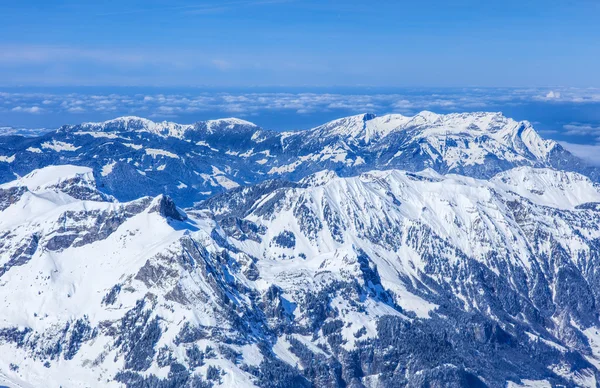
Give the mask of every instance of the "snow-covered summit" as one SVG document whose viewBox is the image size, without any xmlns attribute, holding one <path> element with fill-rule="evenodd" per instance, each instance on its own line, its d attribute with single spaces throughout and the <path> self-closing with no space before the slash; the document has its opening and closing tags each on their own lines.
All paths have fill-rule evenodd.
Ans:
<svg viewBox="0 0 600 388">
<path fill-rule="evenodd" d="M 95 131 L 118 132 L 138 131 L 147 132 L 161 136 L 178 137 L 182 137 L 186 131 L 193 129 L 193 125 L 189 124 L 181 124 L 165 121 L 161 122 L 157 122 L 144 118 L 133 116 L 125 116 L 101 122 L 91 122 L 85 123 L 75 126 L 63 127 L 64 131 L 75 128 L 80 131 Z"/>
<path fill-rule="evenodd" d="M 408 131 L 416 138 L 426 138 L 431 136 L 466 135 L 473 137 L 488 135 L 498 140 L 509 141 L 516 135 L 523 138 L 528 148 L 534 147 L 543 148 L 544 151 L 532 150 L 533 155 L 542 156 L 553 143 L 541 142 L 529 122 L 518 122 L 505 117 L 501 113 L 485 112 L 438 114 L 427 111 L 423 111 L 411 117 L 398 114 L 388 114 L 380 116 L 370 113 L 366 113 L 337 119 L 306 131 L 297 131 L 292 133 L 311 138 L 318 138 L 322 141 L 332 137 L 363 142 L 369 144 L 383 139 L 392 133 Z M 99 131 L 143 131 L 166 137 L 184 138 L 188 131 L 203 130 L 210 134 L 238 129 L 255 130 L 260 129 L 256 124 L 239 118 L 226 118 L 196 122 L 192 124 L 182 124 L 166 121 L 158 122 L 135 116 L 124 116 L 102 122 L 89 122 L 74 126 L 65 126 L 62 130 Z M 266 136 L 277 136 L 277 132 L 267 132 Z"/>
<path fill-rule="evenodd" d="M 332 180 L 338 178 L 338 175 L 334 171 L 328 170 L 323 170 L 310 175 L 306 177 L 299 181 L 300 184 L 306 186 L 321 186 L 328 183 Z"/>
<path fill-rule="evenodd" d="M 431 147 L 447 158 L 451 165 L 458 163 L 475 163 L 480 158 L 490 155 L 499 156 L 513 161 L 534 160 L 538 162 L 544 162 L 557 143 L 551 140 L 543 140 L 528 121 L 516 121 L 506 117 L 500 113 L 486 112 L 464 113 L 456 113 L 440 115 L 429 112 L 421 112 L 404 125 L 404 129 L 410 132 L 414 139 L 426 141 Z"/>
<path fill-rule="evenodd" d="M 388 114 L 380 116 L 370 113 L 363 114 L 337 119 L 309 130 L 315 136 L 338 136 L 350 139 L 358 139 L 363 140 L 367 143 L 381 139 L 394 132 L 410 131 L 412 135 L 418 138 L 426 138 L 430 136 L 443 136 L 460 134 L 475 137 L 486 135 L 496 137 L 499 141 L 503 137 L 513 135 L 519 129 L 530 129 L 534 132 L 530 123 L 526 121 L 518 122 L 505 116 L 499 112 L 483 112 L 438 114 L 428 111 L 423 111 L 413 116 L 405 116 L 398 114 Z"/>
<path fill-rule="evenodd" d="M 497 149 L 504 148 L 511 150 L 518 154 L 530 154 L 539 159 L 543 160 L 557 143 L 550 140 L 543 140 L 528 121 L 518 121 L 505 117 L 501 112 L 484 112 L 437 114 L 427 111 L 423 111 L 414 116 L 402 121 L 400 125 L 388 132 L 407 131 L 414 140 L 425 140 L 432 146 L 442 152 L 455 146 L 455 142 L 472 140 L 478 143 L 488 143 Z M 478 145 L 473 145 L 468 148 L 474 148 Z"/>
<path fill-rule="evenodd" d="M 379 116 L 372 114 L 364 114 L 338 119 L 312 129 L 288 134 L 281 139 L 288 156 L 290 148 L 297 151 L 286 160 L 285 166 L 270 169 L 269 174 L 288 173 L 296 177 L 299 171 L 312 173 L 327 168 L 341 175 L 351 175 L 361 171 L 394 168 L 415 171 L 431 168 L 441 173 L 456 173 L 478 177 L 489 178 L 497 173 L 513 167 L 524 165 L 539 167 L 553 166 L 556 161 L 549 156 L 553 153 L 566 154 L 555 141 L 542 139 L 528 121 L 516 121 L 494 112 L 440 114 L 424 111 L 411 117 L 395 114 Z"/>
<path fill-rule="evenodd" d="M 366 113 L 334 120 L 310 130 L 309 131 L 313 137 L 329 137 L 336 136 L 350 140 L 361 140 L 367 143 L 384 137 L 393 131 L 402 127 L 411 118 L 396 114 L 380 116 L 370 113 Z"/>
<path fill-rule="evenodd" d="M 237 126 L 244 126 L 257 128 L 258 126 L 255 124 L 246 120 L 241 119 L 231 117 L 233 118 L 225 118 L 205 121 L 206 125 L 210 130 L 214 131 L 224 127 L 231 129 L 235 128 Z"/>
<path fill-rule="evenodd" d="M 406 123 L 405 127 L 412 127 L 425 126 L 433 128 L 443 128 L 448 131 L 457 132 L 479 131 L 486 132 L 495 132 L 515 120 L 508 119 L 501 112 L 477 112 L 461 113 L 439 114 L 428 111 L 422 111 L 414 116 Z"/>
<path fill-rule="evenodd" d="M 181 124 L 167 121 L 157 122 L 145 118 L 134 116 L 124 116 L 102 122 L 89 122 L 71 126 L 64 126 L 61 130 L 66 131 L 115 132 L 146 132 L 163 137 L 170 137 L 182 139 L 185 138 L 188 132 L 203 128 L 210 133 L 221 130 L 229 129 L 233 129 L 237 127 L 249 127 L 258 128 L 256 125 L 248 121 L 235 118 L 227 118 L 204 121 L 200 121 L 192 124 Z"/>
<path fill-rule="evenodd" d="M 572 209 L 584 203 L 595 202 L 600 202 L 600 193 L 598 184 L 593 183 L 589 178 L 578 173 L 555 170 L 546 168 L 544 169 L 539 169 L 523 166 L 500 173 L 489 181 L 492 182 L 505 190 L 514 192 L 533 201 L 557 208 L 566 209 Z"/>
<path fill-rule="evenodd" d="M 95 182 L 92 169 L 88 167 L 69 165 L 54 165 L 35 170 L 28 174 L 13 181 L 0 185 L 0 189 L 6 189 L 12 187 L 26 187 L 31 191 L 39 191 L 49 187 L 59 185 L 63 182 L 77 178 L 79 178 L 91 184 Z"/>
</svg>

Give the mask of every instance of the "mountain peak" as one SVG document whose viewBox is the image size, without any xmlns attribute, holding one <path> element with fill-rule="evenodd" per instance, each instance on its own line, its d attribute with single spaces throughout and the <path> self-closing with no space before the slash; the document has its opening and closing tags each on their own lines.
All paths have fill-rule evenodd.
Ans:
<svg viewBox="0 0 600 388">
<path fill-rule="evenodd" d="M 187 219 L 187 215 L 182 210 L 178 209 L 175 203 L 172 198 L 167 195 L 160 195 L 154 199 L 152 204 L 150 207 L 150 212 L 156 212 L 163 216 L 163 217 L 173 219 L 179 221 L 183 221 Z"/>
<path fill-rule="evenodd" d="M 224 125 L 222 124 L 231 125 L 243 125 L 252 126 L 256 127 L 257 125 L 249 121 L 233 117 L 229 117 L 231 118 L 223 118 L 219 119 L 209 120 L 206 121 L 207 125 Z"/>
<path fill-rule="evenodd" d="M 304 186 L 314 187 L 315 186 L 321 186 L 326 184 L 330 182 L 330 181 L 339 177 L 334 171 L 330 170 L 323 170 L 318 172 L 317 172 L 306 177 L 302 179 L 299 183 Z"/>
<path fill-rule="evenodd" d="M 376 118 L 377 116 L 376 114 L 372 113 L 367 113 L 363 114 L 363 121 L 368 121 Z"/>
<path fill-rule="evenodd" d="M 508 191 L 513 192 L 528 199 L 545 205 L 563 209 L 572 209 L 579 205 L 589 202 L 600 202 L 600 194 L 597 186 L 587 177 L 578 173 L 557 170 L 546 168 L 535 168 L 528 166 L 521 166 L 499 173 L 489 181 Z"/>
<path fill-rule="evenodd" d="M 413 115 L 413 120 L 421 119 L 425 122 L 430 123 L 434 122 L 440 119 L 442 115 L 429 111 L 425 110 L 418 113 L 414 116 Z"/>
<path fill-rule="evenodd" d="M 411 127 L 416 126 L 441 127 L 448 130 L 493 132 L 501 128 L 507 124 L 516 123 L 514 120 L 506 118 L 502 113 L 496 112 L 471 112 L 442 114 L 438 114 L 428 111 L 422 111 L 411 118 L 407 125 Z"/>
<path fill-rule="evenodd" d="M 57 185 L 64 181 L 76 178 L 81 178 L 90 182 L 94 182 L 93 171 L 91 168 L 87 167 L 71 165 L 53 165 L 34 170 L 26 175 L 13 181 L 2 184 L 0 188 L 4 188 L 22 186 L 26 187 L 31 191 L 41 190 L 47 187 Z"/>
<path fill-rule="evenodd" d="M 251 122 L 242 119 L 236 118 L 223 118 L 219 119 L 204 121 L 200 121 L 196 123 L 196 129 L 204 128 L 208 133 L 227 132 L 239 132 L 254 131 L 260 128 L 257 125 Z"/>
<path fill-rule="evenodd" d="M 125 129 L 142 129 L 151 128 L 155 126 L 157 123 L 149 119 L 136 116 L 121 116 L 101 122 L 90 122 L 82 123 L 80 127 L 97 128 L 110 128 L 116 126 L 121 126 Z"/>
<path fill-rule="evenodd" d="M 202 128 L 211 133 L 218 131 L 237 129 L 241 127 L 255 129 L 259 127 L 257 125 L 248 121 L 236 118 L 228 118 L 200 121 L 193 124 L 183 124 L 167 121 L 157 122 L 144 118 L 136 116 L 123 116 L 101 122 L 88 122 L 73 126 L 65 126 L 60 129 L 67 131 L 117 132 L 146 132 L 165 137 L 184 138 L 188 132 Z"/>
<path fill-rule="evenodd" d="M 361 140 L 367 143 L 384 137 L 397 128 L 409 120 L 408 118 L 399 114 L 390 114 L 381 116 L 377 116 L 372 113 L 365 113 L 357 115 L 350 116 L 331 121 L 312 130 L 320 136 L 338 136 L 350 139 Z"/>
<path fill-rule="evenodd" d="M 176 137 L 181 138 L 189 130 L 194 126 L 190 124 L 180 124 L 166 121 L 156 122 L 145 118 L 134 116 L 122 116 L 102 122 L 89 122 L 71 126 L 63 126 L 60 130 L 67 131 L 115 132 L 146 132 L 165 137 Z"/>
<path fill-rule="evenodd" d="M 516 127 L 518 122 L 507 118 L 498 112 L 477 112 L 440 114 L 425 110 L 411 116 L 406 116 L 399 114 L 389 114 L 378 116 L 372 113 L 365 113 L 346 117 L 334 120 L 313 129 L 317 136 L 337 136 L 349 139 L 361 140 L 368 143 L 381 139 L 393 132 L 399 132 L 416 128 L 424 129 L 423 135 L 458 133 L 469 133 L 474 134 L 495 133 L 510 126 Z"/>
<path fill-rule="evenodd" d="M 113 202 L 115 198 L 98 190 L 92 169 L 88 167 L 71 165 L 51 165 L 33 171 L 24 176 L 12 181 L 0 185 L 0 191 L 3 190 L 18 188 L 24 188 L 31 193 L 35 193 L 47 201 L 56 203 L 69 202 L 73 199 L 107 202 Z M 67 194 L 70 198 L 63 196 Z"/>
</svg>

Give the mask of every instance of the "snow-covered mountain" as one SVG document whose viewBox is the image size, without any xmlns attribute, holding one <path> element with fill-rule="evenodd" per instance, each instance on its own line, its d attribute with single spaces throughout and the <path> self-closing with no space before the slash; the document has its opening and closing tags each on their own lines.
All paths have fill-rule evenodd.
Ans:
<svg viewBox="0 0 600 388">
<path fill-rule="evenodd" d="M 600 375 L 600 191 L 595 174 L 552 141 L 542 140 L 529 124 L 489 113 L 441 115 L 425 112 L 413 117 L 360 115 L 337 120 L 311 130 L 285 133 L 266 131 L 240 119 L 226 119 L 183 125 L 128 118 L 69 126 L 39 138 L 0 137 L 0 330 L 0 385 L 20 387 L 78 387 L 101 386 L 154 387 L 439 387 L 598 386 Z"/>
<path fill-rule="evenodd" d="M 510 169 L 486 181 L 458 175 L 441 175 L 431 169 L 418 173 L 396 170 L 374 171 L 345 179 L 324 171 L 297 183 L 270 181 L 224 193 L 184 212 L 164 195 L 120 202 L 99 190 L 90 168 L 65 165 L 40 169 L 0 187 L 0 305 L 0 382 L 16 386 L 247 386 L 502 386 L 532 382 L 594 387 L 600 375 L 599 286 L 600 191 L 591 180 L 578 174 L 526 167 Z"/>
<path fill-rule="evenodd" d="M 478 113 L 439 115 L 429 112 L 422 112 L 413 117 L 398 115 L 377 116 L 366 114 L 339 119 L 307 131 L 281 132 L 264 130 L 249 122 L 238 119 L 221 119 L 186 125 L 167 122 L 157 123 L 137 117 L 124 117 L 100 123 L 87 123 L 69 126 L 39 137 L 0 137 L 0 182 L 7 182 L 41 167 L 62 164 L 75 164 L 90 167 L 105 192 L 125 202 L 146 195 L 168 194 L 183 206 L 190 206 L 219 192 L 269 179 L 284 179 L 296 181 L 324 169 L 335 171 L 339 176 L 351 176 L 375 169 L 399 169 L 417 172 L 429 167 L 442 174 L 453 173 L 487 179 L 500 172 L 519 166 L 550 167 L 583 173 L 596 181 L 600 178 L 598 172 L 570 154 L 554 141 L 542 139 L 528 122 L 516 122 L 497 113 Z"/>
</svg>

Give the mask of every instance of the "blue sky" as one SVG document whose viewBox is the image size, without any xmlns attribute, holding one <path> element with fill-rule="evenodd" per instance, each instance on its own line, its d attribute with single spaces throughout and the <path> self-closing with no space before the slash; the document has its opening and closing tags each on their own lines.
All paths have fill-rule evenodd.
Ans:
<svg viewBox="0 0 600 388">
<path fill-rule="evenodd" d="M 477 0 L 363 1 L 240 0 L 208 1 L 166 0 L 24 0 L 0 2 L 0 125 L 21 128 L 55 128 L 63 124 L 104 120 L 123 115 L 138 115 L 153 119 L 186 122 L 230 116 L 242 117 L 272 130 L 304 129 L 338 117 L 367 112 L 413 114 L 425 109 L 441 113 L 461 111 L 500 111 L 514 119 L 531 121 L 542 135 L 562 142 L 581 155 L 600 165 L 600 0 Z"/>
<path fill-rule="evenodd" d="M 523 0 L 485 1 L 477 0 L 365 1 L 235 0 L 231 1 L 135 0 L 78 1 L 70 0 L 0 1 L 0 85 L 60 86 L 67 85 L 195 86 L 231 87 L 252 86 L 392 86 L 398 87 L 529 86 L 600 86 L 598 43 L 600 39 L 600 2 L 593 0 Z"/>
</svg>

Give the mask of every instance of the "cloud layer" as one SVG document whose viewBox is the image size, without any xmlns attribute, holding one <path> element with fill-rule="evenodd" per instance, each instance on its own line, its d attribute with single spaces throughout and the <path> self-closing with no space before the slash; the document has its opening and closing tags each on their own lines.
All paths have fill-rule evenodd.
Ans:
<svg viewBox="0 0 600 388">
<path fill-rule="evenodd" d="M 234 115 L 247 116 L 266 111 L 290 111 L 300 114 L 306 114 L 339 110 L 360 112 L 367 111 L 377 112 L 390 111 L 410 113 L 425 109 L 448 111 L 471 110 L 491 110 L 503 105 L 515 105 L 535 102 L 549 104 L 571 103 L 569 104 L 600 103 L 600 90 L 596 89 L 479 89 L 467 89 L 423 90 L 413 89 L 392 93 L 386 92 L 362 93 L 278 92 L 194 92 L 187 91 L 180 93 L 111 93 L 107 94 L 95 93 L 64 93 L 0 92 L 0 112 L 13 112 L 34 114 L 55 113 L 91 113 L 96 112 L 121 114 L 134 113 L 151 117 L 174 117 L 184 114 L 203 112 L 225 112 Z M 600 128 L 578 123 L 565 125 L 565 130 L 573 134 L 598 131 Z M 225 62 L 218 66 L 228 66 Z"/>
<path fill-rule="evenodd" d="M 490 88 L 404 89 L 338 88 L 333 90 L 307 89 L 245 89 L 224 91 L 190 88 L 170 89 L 148 88 L 75 88 L 68 90 L 57 88 L 27 89 L 0 89 L 0 127 L 27 128 L 56 128 L 61 125 L 105 120 L 120 116 L 135 115 L 159 121 L 166 120 L 184 123 L 224 117 L 238 117 L 246 119 L 268 129 L 285 130 L 309 128 L 340 117 L 367 112 L 379 114 L 394 113 L 413 115 L 425 109 L 439 113 L 483 111 L 497 111 L 515 119 L 531 121 L 542 136 L 564 142 L 566 147 L 595 163 L 596 151 L 595 144 L 600 143 L 600 89 L 550 88 Z M 4 128 L 1 133 L 11 133 Z"/>
</svg>

